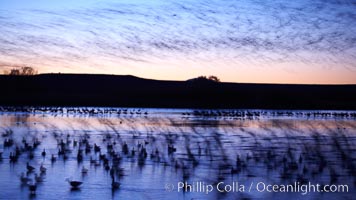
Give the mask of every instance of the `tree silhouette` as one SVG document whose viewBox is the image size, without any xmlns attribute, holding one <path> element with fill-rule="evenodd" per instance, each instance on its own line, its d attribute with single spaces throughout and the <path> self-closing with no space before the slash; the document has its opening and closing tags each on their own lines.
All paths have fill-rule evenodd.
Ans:
<svg viewBox="0 0 356 200">
<path fill-rule="evenodd" d="M 216 82 L 220 82 L 220 79 L 216 76 L 212 76 L 212 75 L 208 77 L 208 81 L 209 80 Z"/>
<path fill-rule="evenodd" d="M 187 81 L 209 81 L 216 82 L 220 82 L 220 79 L 216 76 L 210 75 L 212 76 L 200 76 L 196 78 L 190 79 Z"/>
<path fill-rule="evenodd" d="M 24 67 L 18 68 L 14 68 L 9 71 L 11 72 L 5 72 L 5 74 L 12 75 L 22 75 L 26 76 L 35 75 L 39 72 L 32 67 L 26 66 Z"/>
</svg>

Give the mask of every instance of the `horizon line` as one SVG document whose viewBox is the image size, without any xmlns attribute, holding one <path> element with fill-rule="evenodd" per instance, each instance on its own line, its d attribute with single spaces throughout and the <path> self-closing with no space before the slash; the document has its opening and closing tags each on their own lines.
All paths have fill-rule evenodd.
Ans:
<svg viewBox="0 0 356 200">
<path fill-rule="evenodd" d="M 120 77 L 121 76 L 129 76 L 141 79 L 156 81 L 171 81 L 184 82 L 200 77 L 194 77 L 187 79 L 183 80 L 183 79 L 179 80 L 167 79 L 160 79 L 150 78 L 138 76 L 131 74 L 118 74 L 98 73 L 77 73 L 73 72 L 69 73 L 65 72 L 48 72 L 44 73 L 39 73 L 31 75 L 18 75 L 0 74 L 0 76 L 29 76 L 50 75 L 85 75 L 114 76 Z M 356 87 L 356 83 L 282 83 L 274 82 L 276 83 L 268 82 L 237 82 L 223 81 L 219 80 L 221 81 L 216 83 L 238 84 L 259 84 L 264 85 L 262 84 L 271 85 L 315 85 L 336 86 L 340 85 L 341 86 L 351 86 L 355 85 Z M 203 76 L 211 76 L 209 75 L 200 75 Z"/>
</svg>

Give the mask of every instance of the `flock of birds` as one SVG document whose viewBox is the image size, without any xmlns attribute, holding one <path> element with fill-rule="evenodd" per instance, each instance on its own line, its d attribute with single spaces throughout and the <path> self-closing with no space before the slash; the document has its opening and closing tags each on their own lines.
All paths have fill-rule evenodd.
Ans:
<svg viewBox="0 0 356 200">
<path fill-rule="evenodd" d="M 120 165 L 124 157 L 129 158 L 137 157 L 138 165 L 142 167 L 149 155 L 151 159 L 160 160 L 160 154 L 164 153 L 157 148 L 149 154 L 148 153 L 146 147 L 149 143 L 148 141 L 149 137 L 141 143 L 136 145 L 130 146 L 120 138 L 120 135 L 105 134 L 101 142 L 105 146 L 100 146 L 90 140 L 91 135 L 87 134 L 74 135 L 68 134 L 64 135 L 53 132 L 53 136 L 57 142 L 57 146 L 55 147 L 56 153 L 53 153 L 53 148 L 50 155 L 44 148 L 39 155 L 44 159 L 49 157 L 52 164 L 53 164 L 60 160 L 66 161 L 74 156 L 78 164 L 80 164 L 89 159 L 90 165 L 96 167 L 101 167 L 109 173 L 111 178 L 111 184 L 110 186 L 113 191 L 119 189 L 121 184 L 119 180 L 125 176 L 124 169 Z M 37 157 L 36 153 L 41 145 L 41 141 L 38 137 L 33 135 L 29 138 L 22 137 L 21 143 L 13 139 L 14 133 L 11 129 L 9 129 L 2 133 L 3 143 L 3 147 L 9 152 L 8 159 L 11 164 L 17 164 L 20 158 L 24 158 L 27 159 L 25 172 L 22 172 L 19 178 L 22 186 L 28 186 L 31 195 L 35 195 L 38 185 L 44 182 L 47 171 L 42 162 L 40 166 L 36 166 L 29 164 Z M 65 179 L 69 184 L 72 190 L 78 190 L 83 183 L 82 181 L 67 178 Z M 177 150 L 173 145 L 169 145 L 167 149 L 168 153 L 171 154 Z M 87 175 L 89 169 L 83 165 L 81 172 L 83 176 Z M 0 152 L 0 158 L 3 162 L 3 152 Z M 118 150 L 119 146 L 121 146 L 121 150 Z M 37 168 L 39 171 L 37 174 Z"/>
<path fill-rule="evenodd" d="M 0 112 L 11 112 L 32 113 L 40 113 L 44 114 L 47 113 L 60 115 L 61 114 L 66 114 L 87 115 L 148 115 L 148 112 L 141 109 L 118 108 L 97 108 L 91 107 L 93 108 L 87 107 L 26 107 L 20 106 L 22 107 L 0 107 Z"/>
<path fill-rule="evenodd" d="M 119 167 L 122 156 L 113 149 L 116 144 L 115 142 L 107 144 L 107 154 L 102 153 L 101 147 L 95 144 L 89 143 L 90 135 L 86 134 L 79 139 L 79 141 L 69 134 L 64 138 L 54 132 L 54 136 L 57 140 L 57 154 L 48 155 L 46 149 L 42 149 L 41 156 L 43 158 L 50 157 L 51 164 L 53 164 L 59 159 L 67 160 L 74 150 L 76 150 L 76 158 L 78 163 L 82 163 L 84 161 L 84 157 L 90 155 L 90 164 L 96 167 L 103 165 L 104 169 L 110 172 L 112 190 L 117 190 L 120 186 L 120 182 L 115 180 L 124 176 L 124 168 Z M 20 144 L 16 142 L 12 138 L 13 132 L 9 130 L 2 134 L 4 141 L 3 145 L 5 149 L 13 150 L 9 152 L 9 162 L 15 165 L 23 154 L 27 154 L 26 173 L 22 172 L 20 176 L 20 181 L 22 185 L 27 185 L 31 194 L 35 194 L 37 189 L 38 183 L 43 183 L 46 175 L 47 169 L 42 163 L 38 168 L 39 174 L 36 172 L 37 168 L 29 163 L 35 158 L 36 149 L 41 145 L 41 141 L 37 137 L 32 137 L 29 143 L 28 139 L 23 138 Z M 65 179 L 70 185 L 72 190 L 78 190 L 83 183 L 84 182 L 77 180 L 72 180 L 72 178 L 67 178 Z M 123 154 L 129 154 L 127 144 L 123 144 Z M 83 166 L 81 171 L 82 175 L 86 175 L 89 170 Z M 108 134 L 106 138 L 102 140 L 105 141 L 112 137 Z M 3 160 L 3 152 L 0 152 L 0 159 Z M 99 156 L 99 159 L 94 159 L 97 155 Z M 130 151 L 133 155 L 134 150 Z M 143 147 L 140 151 L 144 151 Z"/>
<path fill-rule="evenodd" d="M 181 114 L 187 116 L 191 115 L 205 117 L 231 117 L 240 118 L 255 119 L 263 116 L 268 118 L 269 116 L 274 117 L 304 117 L 311 118 L 309 117 L 320 118 L 331 118 L 329 117 L 338 118 L 356 118 L 356 112 L 334 111 L 265 111 L 258 111 L 228 110 L 196 110 L 191 113 L 187 111 Z"/>
<path fill-rule="evenodd" d="M 304 117 L 311 118 L 309 117 L 320 118 L 331 118 L 329 117 L 338 118 L 347 118 L 356 119 L 356 112 L 346 111 L 287 111 L 279 110 L 281 111 L 265 110 L 220 110 L 198 109 L 180 113 L 184 116 L 190 116 L 213 117 L 231 117 L 238 118 L 255 119 L 263 116 L 268 117 Z M 127 115 L 146 116 L 150 113 L 142 109 L 126 108 L 106 108 L 72 107 L 0 107 L 0 112 L 12 112 L 35 113 L 67 114 L 90 115 Z"/>
<path fill-rule="evenodd" d="M 170 166 L 176 170 L 182 170 L 182 181 L 188 181 L 194 171 L 198 166 L 203 164 L 200 158 L 205 156 L 209 158 L 210 162 L 214 162 L 218 173 L 216 182 L 224 180 L 228 174 L 235 175 L 244 173 L 249 177 L 255 177 L 259 175 L 251 171 L 251 166 L 263 165 L 265 169 L 273 169 L 279 171 L 281 179 L 290 180 L 294 178 L 301 183 L 306 183 L 309 181 L 307 177 L 311 178 L 322 174 L 328 169 L 330 184 L 336 183 L 341 175 L 337 173 L 337 168 L 328 164 L 333 162 L 323 154 L 320 146 L 309 146 L 301 149 L 299 156 L 296 156 L 298 150 L 292 147 L 284 149 L 282 147 L 278 148 L 266 147 L 257 143 L 253 146 L 254 151 L 250 151 L 245 154 L 237 154 L 236 159 L 232 161 L 223 148 L 214 150 L 199 142 L 195 144 L 196 148 L 185 146 L 186 150 L 183 159 L 174 155 L 177 151 L 174 138 L 176 137 L 171 135 L 166 138 L 166 150 L 156 148 L 149 153 L 146 147 L 157 138 L 150 136 L 134 145 L 130 145 L 120 139 L 120 135 L 107 134 L 103 136 L 101 146 L 90 142 L 90 134 L 83 134 L 78 137 L 68 134 L 64 135 L 55 133 L 53 134 L 57 141 L 56 154 L 48 155 L 46 149 L 42 149 L 40 157 L 49 157 L 53 165 L 58 159 L 66 160 L 73 155 L 79 164 L 89 159 L 90 164 L 96 167 L 101 166 L 110 174 L 112 191 L 120 188 L 121 183 L 118 181 L 125 175 L 124 170 L 120 165 L 123 158 L 136 158 L 138 166 L 145 166 L 146 159 L 150 159 L 165 166 Z M 31 194 L 35 194 L 39 183 L 44 181 L 47 171 L 43 164 L 39 166 L 34 166 L 30 164 L 31 160 L 35 157 L 34 152 L 42 144 L 38 138 L 32 138 L 31 144 L 28 140 L 24 139 L 17 145 L 11 137 L 11 133 L 7 132 L 7 134 L 3 134 L 4 139 L 4 147 L 14 149 L 10 152 L 9 159 L 10 163 L 16 164 L 21 155 L 27 154 L 27 162 L 25 172 L 21 173 L 20 178 L 21 183 L 27 185 Z M 348 171 L 350 177 L 356 178 L 356 167 L 353 161 L 353 153 L 343 144 L 337 139 L 333 138 L 332 140 L 343 165 Z M 66 178 L 72 190 L 78 190 L 83 183 L 82 181 Z M 80 172 L 84 175 L 88 174 L 88 169 L 83 166 Z M 221 151 L 220 155 L 214 155 L 213 151 Z M 320 140 L 323 138 L 315 138 L 315 140 Z M 214 141 L 219 144 L 222 141 Z M 3 160 L 2 152 L 0 156 Z M 356 179 L 354 183 L 356 186 Z"/>
<path fill-rule="evenodd" d="M 16 164 L 20 157 L 26 159 L 26 167 L 19 177 L 21 184 L 28 186 L 30 194 L 35 194 L 38 187 L 43 183 L 48 172 L 42 162 L 39 166 L 33 165 L 35 157 L 49 158 L 52 165 L 60 160 L 76 159 L 78 165 L 84 162 L 89 162 L 91 166 L 100 167 L 108 173 L 111 179 L 109 187 L 114 191 L 120 188 L 121 184 L 120 180 L 126 176 L 125 170 L 122 166 L 122 162 L 132 157 L 140 168 L 146 165 L 147 160 L 165 166 L 171 167 L 181 174 L 183 182 L 189 181 L 195 170 L 202 166 L 214 169 L 217 173 L 215 182 L 221 181 L 230 175 L 244 175 L 248 177 L 264 176 L 266 174 L 258 174 L 254 167 L 259 166 L 267 170 L 273 170 L 278 173 L 278 177 L 282 180 L 295 180 L 304 183 L 318 176 L 327 176 L 331 184 L 337 183 L 342 176 L 353 177 L 356 186 L 356 166 L 354 149 L 352 145 L 353 141 L 349 141 L 344 133 L 346 128 L 339 128 L 338 132 L 326 138 L 318 134 L 311 135 L 311 143 L 298 140 L 294 137 L 289 138 L 288 144 L 278 141 L 279 137 L 266 139 L 250 131 L 242 129 L 243 134 L 237 135 L 246 147 L 240 146 L 233 146 L 228 150 L 224 145 L 224 138 L 221 134 L 213 133 L 207 137 L 202 136 L 201 140 L 195 140 L 187 134 L 169 133 L 163 135 L 142 134 L 138 136 L 134 134 L 129 136 L 118 133 L 104 133 L 99 141 L 92 138 L 92 134 L 84 133 L 73 134 L 52 132 L 57 145 L 49 150 L 41 146 L 41 138 L 35 135 L 30 135 L 20 141 L 14 140 L 14 132 L 10 129 L 2 133 L 3 146 L 9 155 L 4 155 L 0 151 L 0 160 L 8 159 L 11 164 Z M 194 116 L 228 115 L 257 116 L 262 114 L 261 112 L 219 111 L 195 111 Z M 79 190 L 85 182 L 67 177 L 70 189 Z M 325 144 L 332 148 L 332 156 L 326 154 L 323 150 Z M 85 176 L 89 170 L 82 164 L 81 174 Z M 276 115 L 289 113 L 285 112 L 275 112 Z M 190 133 L 195 136 L 202 133 Z M 347 116 L 354 116 L 348 112 Z M 297 141 L 293 147 L 293 140 Z M 333 116 L 333 112 L 327 114 Z M 229 139 L 233 140 L 232 134 Z M 273 144 L 277 141 L 278 145 Z"/>
</svg>

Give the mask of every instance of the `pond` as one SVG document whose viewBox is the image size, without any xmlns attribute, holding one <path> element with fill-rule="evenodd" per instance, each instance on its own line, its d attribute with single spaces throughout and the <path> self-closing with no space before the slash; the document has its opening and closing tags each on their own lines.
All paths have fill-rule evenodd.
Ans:
<svg viewBox="0 0 356 200">
<path fill-rule="evenodd" d="M 8 108 L 1 109 L 0 118 L 0 150 L 1 154 L 0 169 L 0 199 L 195 199 L 352 199 L 356 194 L 356 122 L 355 113 L 351 111 L 222 110 L 156 109 L 133 108 L 28 108 L 24 109 Z M 68 181 L 81 181 L 81 186 L 73 188 Z"/>
</svg>

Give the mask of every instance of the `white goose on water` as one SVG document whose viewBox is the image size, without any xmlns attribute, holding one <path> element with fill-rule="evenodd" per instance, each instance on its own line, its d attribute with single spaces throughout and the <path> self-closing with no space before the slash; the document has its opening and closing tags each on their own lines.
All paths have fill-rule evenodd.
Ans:
<svg viewBox="0 0 356 200">
<path fill-rule="evenodd" d="M 114 181 L 114 179 L 112 179 L 112 184 L 111 185 L 113 190 L 119 189 L 119 188 L 121 184 L 118 182 Z"/>
<path fill-rule="evenodd" d="M 83 166 L 81 172 L 83 174 L 87 174 L 88 173 L 88 169 Z"/>
<path fill-rule="evenodd" d="M 26 176 L 24 172 L 22 172 L 20 176 L 20 179 L 21 183 L 25 184 L 31 180 L 31 179 Z"/>
<path fill-rule="evenodd" d="M 26 167 L 28 172 L 31 172 L 36 168 L 30 165 L 29 164 L 27 161 Z"/>
<path fill-rule="evenodd" d="M 43 162 L 40 167 L 40 172 L 42 173 L 46 173 L 46 169 L 47 170 L 43 165 Z"/>
<path fill-rule="evenodd" d="M 67 178 L 66 181 L 70 184 L 73 189 L 75 189 L 79 188 L 80 184 L 81 186 L 83 182 L 79 181 L 74 181 L 71 179 Z"/>
<path fill-rule="evenodd" d="M 40 175 L 39 176 L 36 172 L 35 174 L 35 178 L 36 182 L 40 183 L 44 181 L 44 177 Z"/>
<path fill-rule="evenodd" d="M 29 190 L 31 194 L 35 194 L 37 189 L 37 185 L 36 182 L 35 182 L 32 180 L 27 183 L 29 188 Z"/>
</svg>

